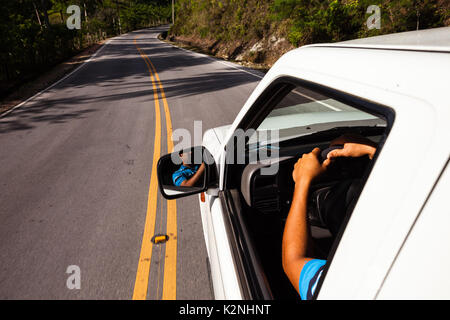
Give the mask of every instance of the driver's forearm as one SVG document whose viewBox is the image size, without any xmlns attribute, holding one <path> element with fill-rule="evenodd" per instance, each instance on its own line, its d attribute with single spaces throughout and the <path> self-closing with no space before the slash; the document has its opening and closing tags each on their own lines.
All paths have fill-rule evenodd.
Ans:
<svg viewBox="0 0 450 320">
<path fill-rule="evenodd" d="M 197 185 L 196 184 L 203 175 L 204 170 L 204 166 L 200 166 L 200 167 L 194 175 L 188 180 L 183 181 L 181 184 L 181 186 L 190 187 Z"/>
<path fill-rule="evenodd" d="M 285 226 L 282 243 L 282 252 L 283 266 L 289 261 L 306 257 L 308 235 L 307 220 L 307 200 L 310 181 L 304 180 L 296 183 L 292 202 Z"/>
</svg>

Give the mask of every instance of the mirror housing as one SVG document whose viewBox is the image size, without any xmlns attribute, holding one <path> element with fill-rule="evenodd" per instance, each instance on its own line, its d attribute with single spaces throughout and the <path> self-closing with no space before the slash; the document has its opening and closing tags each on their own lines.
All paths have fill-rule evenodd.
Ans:
<svg viewBox="0 0 450 320">
<path fill-rule="evenodd" d="M 210 187 L 217 184 L 217 173 L 214 159 L 207 149 L 202 146 L 198 146 L 180 150 L 180 151 L 165 155 L 160 158 L 157 165 L 157 172 L 159 189 L 164 198 L 169 199 L 175 199 L 199 193 L 206 191 Z"/>
</svg>

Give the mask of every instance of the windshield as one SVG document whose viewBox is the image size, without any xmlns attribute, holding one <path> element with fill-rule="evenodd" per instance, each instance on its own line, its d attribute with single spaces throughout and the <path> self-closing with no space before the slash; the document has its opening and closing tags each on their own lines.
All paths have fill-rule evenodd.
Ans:
<svg viewBox="0 0 450 320">
<path fill-rule="evenodd" d="M 360 110 L 327 96 L 302 87 L 297 87 L 288 93 L 275 107 L 259 126 L 249 140 L 249 144 L 263 145 L 271 143 L 279 142 L 297 137 L 331 129 L 338 127 L 369 126 L 385 126 L 386 124 L 384 120 L 366 112 Z"/>
</svg>

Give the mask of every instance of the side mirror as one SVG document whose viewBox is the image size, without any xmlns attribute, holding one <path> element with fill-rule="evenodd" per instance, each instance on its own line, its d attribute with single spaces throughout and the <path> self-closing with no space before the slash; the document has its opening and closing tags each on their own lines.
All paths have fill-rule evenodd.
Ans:
<svg viewBox="0 0 450 320">
<path fill-rule="evenodd" d="M 162 195 L 167 199 L 175 199 L 203 192 L 207 190 L 215 180 L 215 172 L 216 174 L 214 159 L 205 147 L 193 147 L 162 156 L 158 161 L 157 170 L 159 188 Z"/>
</svg>

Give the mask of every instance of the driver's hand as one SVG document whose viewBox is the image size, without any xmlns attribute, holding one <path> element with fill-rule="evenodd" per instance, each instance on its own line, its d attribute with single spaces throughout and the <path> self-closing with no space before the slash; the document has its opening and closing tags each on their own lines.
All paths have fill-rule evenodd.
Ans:
<svg viewBox="0 0 450 320">
<path fill-rule="evenodd" d="M 343 149 L 336 149 L 328 153 L 326 162 L 329 163 L 329 160 L 339 157 L 356 157 L 369 156 L 370 159 L 372 159 L 376 151 L 376 144 L 372 141 L 362 136 L 353 134 L 346 134 L 334 140 L 330 144 L 330 146 L 337 145 L 343 145 Z"/>
<path fill-rule="evenodd" d="M 327 158 L 328 161 L 338 157 L 356 157 L 369 156 L 370 159 L 372 159 L 377 149 L 373 147 L 368 145 L 356 143 L 344 143 L 343 148 L 341 149 L 336 149 L 328 153 Z"/>
<path fill-rule="evenodd" d="M 293 179 L 296 184 L 301 181 L 305 181 L 310 182 L 315 178 L 321 174 L 326 170 L 326 164 L 320 164 L 318 157 L 321 151 L 319 148 L 315 148 L 312 152 L 303 155 L 297 162 L 294 167 L 293 174 Z"/>
</svg>

